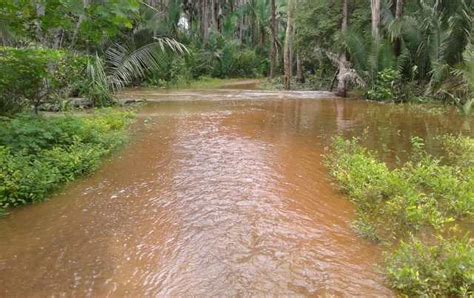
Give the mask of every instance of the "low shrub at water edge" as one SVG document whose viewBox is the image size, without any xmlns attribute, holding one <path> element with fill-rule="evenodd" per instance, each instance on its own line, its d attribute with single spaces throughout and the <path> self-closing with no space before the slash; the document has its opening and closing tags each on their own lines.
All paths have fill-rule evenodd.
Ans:
<svg viewBox="0 0 474 298">
<path fill-rule="evenodd" d="M 348 140 L 338 137 L 334 140 L 331 153 L 326 156 L 326 162 L 333 177 L 356 205 L 358 217 L 353 225 L 359 234 L 369 239 L 394 244 L 403 239 L 413 239 L 407 243 L 403 243 L 387 259 L 387 274 L 390 284 L 404 294 L 411 295 L 450 295 L 461 296 L 467 293 L 473 294 L 474 278 L 473 248 L 470 242 L 462 239 L 458 240 L 452 231 L 461 230 L 457 224 L 460 220 L 470 223 L 474 218 L 474 139 L 467 137 L 442 136 L 438 139 L 441 143 L 444 150 L 444 158 L 436 158 L 426 153 L 422 138 L 412 138 L 413 153 L 410 160 L 394 169 L 389 168 L 385 163 L 377 159 L 374 154 L 360 145 L 357 139 Z M 440 235 L 449 236 L 451 242 L 442 239 Z"/>
<path fill-rule="evenodd" d="M 359 145 L 356 139 L 352 140 L 345 140 L 339 137 L 334 140 L 332 153 L 325 158 L 329 167 L 331 175 L 336 179 L 340 186 L 356 204 L 359 215 L 359 220 L 364 222 L 365 230 L 375 231 L 377 239 L 389 241 L 395 240 L 425 228 L 439 230 L 447 224 L 459 219 L 474 216 L 474 170 L 472 163 L 474 156 L 469 154 L 474 146 L 472 139 L 465 137 L 457 137 L 447 136 L 442 139 L 448 158 L 442 160 L 433 157 L 424 152 L 422 140 L 414 138 L 412 142 L 415 149 L 411 159 L 400 167 L 392 170 L 383 162 L 378 160 L 373 153 Z M 456 151 L 461 151 L 468 154 L 462 155 Z M 373 228 L 366 228 L 369 224 Z"/>
<path fill-rule="evenodd" d="M 438 239 L 437 245 L 428 245 L 416 239 L 412 239 L 408 242 L 402 242 L 399 248 L 387 256 L 387 276 L 389 284 L 394 288 L 399 290 L 410 297 L 415 296 L 442 297 L 472 297 L 474 294 L 474 248 L 467 238 L 455 240 Z"/>
<path fill-rule="evenodd" d="M 108 110 L 99 112 L 89 117 L 68 116 L 49 118 L 23 115 L 11 120 L 4 121 L 0 129 L 0 213 L 5 209 L 44 200 L 48 194 L 64 183 L 74 180 L 78 176 L 89 173 L 97 168 L 101 158 L 123 143 L 126 139 L 126 129 L 131 121 L 132 114 L 127 112 L 117 112 Z"/>
</svg>

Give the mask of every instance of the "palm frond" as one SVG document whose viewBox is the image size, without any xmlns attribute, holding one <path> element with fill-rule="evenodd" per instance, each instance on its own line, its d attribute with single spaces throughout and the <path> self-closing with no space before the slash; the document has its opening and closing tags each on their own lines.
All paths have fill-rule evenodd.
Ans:
<svg viewBox="0 0 474 298">
<path fill-rule="evenodd" d="M 165 58 L 165 54 L 168 52 L 179 55 L 188 53 L 187 48 L 182 44 L 171 38 L 155 38 L 156 41 L 145 45 L 137 49 L 134 49 L 128 45 L 115 44 L 106 51 L 107 75 L 109 83 L 114 90 L 120 89 L 129 84 L 136 78 L 143 78 L 148 72 L 159 68 Z"/>
</svg>

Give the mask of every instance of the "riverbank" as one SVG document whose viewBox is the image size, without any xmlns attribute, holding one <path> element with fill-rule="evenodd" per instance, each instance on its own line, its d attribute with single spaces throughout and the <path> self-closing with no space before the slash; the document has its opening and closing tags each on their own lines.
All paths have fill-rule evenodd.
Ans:
<svg viewBox="0 0 474 298">
<path fill-rule="evenodd" d="M 10 208 L 16 207 L 27 204 L 40 202 L 47 199 L 49 195 L 63 185 L 91 172 L 97 168 L 102 158 L 112 152 L 126 141 L 127 137 L 126 131 L 133 117 L 131 113 L 108 109 L 106 110 L 96 110 L 86 116 L 62 115 L 55 114 L 55 117 L 50 117 L 22 114 L 10 119 L 6 118 L 2 120 L 0 131 L 0 213 L 4 213 Z"/>
</svg>

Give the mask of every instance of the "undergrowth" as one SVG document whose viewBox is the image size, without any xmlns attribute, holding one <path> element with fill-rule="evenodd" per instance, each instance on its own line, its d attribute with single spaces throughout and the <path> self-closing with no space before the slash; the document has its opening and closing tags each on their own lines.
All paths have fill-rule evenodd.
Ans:
<svg viewBox="0 0 474 298">
<path fill-rule="evenodd" d="M 93 116 L 80 117 L 76 116 L 46 117 L 27 115 L 21 115 L 11 120 L 4 120 L 0 128 L 0 214 L 5 213 L 6 209 L 26 204 L 39 202 L 47 198 L 50 193 L 65 183 L 73 180 L 77 177 L 91 172 L 97 168 L 102 157 L 106 155 L 123 143 L 126 139 L 125 131 L 132 118 L 132 113 L 104 110 L 96 112 Z"/>
<path fill-rule="evenodd" d="M 458 226 L 459 221 L 471 223 L 474 218 L 474 139 L 461 136 L 443 136 L 438 139 L 444 151 L 443 158 L 437 158 L 425 152 L 423 139 L 416 137 L 412 139 L 413 152 L 409 161 L 394 169 L 389 168 L 387 164 L 377 159 L 375 154 L 360 145 L 358 139 L 346 140 L 340 137 L 334 139 L 331 153 L 326 156 L 326 161 L 332 175 L 342 189 L 356 205 L 358 217 L 353 226 L 360 235 L 374 241 L 388 243 L 396 248 L 387 258 L 387 274 L 389 283 L 405 295 L 432 295 L 457 296 L 472 295 L 474 291 L 474 251 L 469 240 L 455 236 L 467 232 Z M 460 228 L 463 233 L 452 233 Z M 447 236 L 450 240 L 443 240 Z"/>
</svg>

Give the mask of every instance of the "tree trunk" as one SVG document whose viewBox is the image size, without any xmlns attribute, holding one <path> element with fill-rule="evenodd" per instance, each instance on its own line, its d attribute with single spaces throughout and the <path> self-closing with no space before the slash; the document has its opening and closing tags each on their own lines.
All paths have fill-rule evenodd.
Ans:
<svg viewBox="0 0 474 298">
<path fill-rule="evenodd" d="M 210 8 L 211 18 L 210 17 L 211 23 L 211 28 L 215 31 L 217 31 L 218 24 L 217 23 L 216 3 L 215 1 L 216 0 L 211 0 L 210 4 Z"/>
<path fill-rule="evenodd" d="M 209 15 L 208 0 L 201 0 L 202 2 L 201 11 L 202 9 L 202 19 L 201 26 L 202 30 L 203 40 L 204 45 L 207 45 L 209 38 Z"/>
<path fill-rule="evenodd" d="M 403 9 L 404 1 L 402 0 L 396 0 L 395 19 L 398 23 L 400 21 L 403 14 Z M 397 37 L 394 42 L 394 52 L 397 58 L 398 57 L 399 57 L 401 53 L 401 39 L 398 37 Z"/>
<path fill-rule="evenodd" d="M 296 77 L 297 82 L 302 83 L 306 82 L 305 81 L 304 75 L 303 72 L 303 67 L 301 59 L 299 54 L 297 54 L 296 57 L 296 64 L 297 68 Z"/>
<path fill-rule="evenodd" d="M 85 20 L 87 12 L 87 8 L 89 7 L 89 0 L 83 0 L 83 7 L 84 11 L 83 12 L 79 17 L 77 22 L 75 28 L 72 38 L 70 46 L 72 48 L 74 47 L 77 41 L 78 36 L 82 22 Z"/>
<path fill-rule="evenodd" d="M 372 21 L 372 35 L 374 39 L 378 42 L 380 39 L 380 29 L 381 9 L 381 0 L 371 0 Z"/>
<path fill-rule="evenodd" d="M 35 33 L 37 41 L 38 41 L 43 44 L 45 43 L 44 36 L 41 26 L 41 21 L 40 19 L 45 16 L 45 9 L 46 11 L 45 5 L 43 5 L 39 0 L 35 5 L 36 20 L 35 25 Z"/>
<path fill-rule="evenodd" d="M 343 49 L 339 57 L 338 66 L 339 70 L 337 75 L 338 83 L 336 95 L 344 97 L 348 96 L 347 95 L 347 84 L 345 76 L 348 71 L 347 62 L 347 56 L 346 51 L 347 50 Z M 348 0 L 342 0 L 342 16 L 341 31 L 343 36 L 347 34 L 348 24 Z"/>
<path fill-rule="evenodd" d="M 269 76 L 272 80 L 273 79 L 275 75 L 276 57 L 276 45 L 277 41 L 276 30 L 276 7 L 275 0 L 271 0 L 271 39 L 270 60 L 270 72 Z"/>
<path fill-rule="evenodd" d="M 292 37 L 293 31 L 293 0 L 288 0 L 288 10 L 286 34 L 285 38 L 284 49 L 284 88 L 288 91 L 291 87 L 292 68 L 291 57 Z"/>
</svg>

